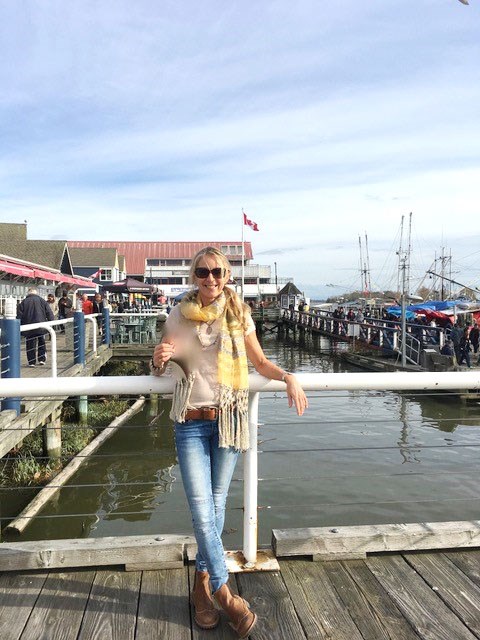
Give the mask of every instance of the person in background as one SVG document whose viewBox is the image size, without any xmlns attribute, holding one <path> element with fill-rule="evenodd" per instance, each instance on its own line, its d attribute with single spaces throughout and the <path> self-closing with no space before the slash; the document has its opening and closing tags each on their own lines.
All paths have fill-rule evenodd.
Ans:
<svg viewBox="0 0 480 640">
<path fill-rule="evenodd" d="M 100 334 L 102 334 L 102 325 L 103 319 L 102 315 L 104 307 L 104 302 L 101 294 L 97 292 L 94 297 L 92 305 L 92 314 L 101 314 L 96 317 L 97 324 Z"/>
<path fill-rule="evenodd" d="M 29 288 L 25 299 L 19 305 L 17 309 L 17 317 L 20 321 L 21 325 L 33 324 L 54 320 L 54 316 L 51 308 L 47 301 L 42 298 L 38 295 L 37 289 Z M 46 361 L 46 351 L 44 334 L 46 330 L 42 328 L 37 328 L 25 332 L 26 340 L 26 350 L 28 365 L 30 367 L 35 367 L 37 362 L 41 366 L 45 365 Z"/>
<path fill-rule="evenodd" d="M 52 311 L 54 319 L 57 316 L 58 312 L 58 305 L 55 298 L 54 294 L 50 293 L 48 294 L 47 295 L 47 302 L 50 307 Z M 56 325 L 53 329 L 57 332 L 58 328 Z M 51 337 L 49 334 L 49 339 L 51 339 Z"/>
<path fill-rule="evenodd" d="M 89 315 L 93 313 L 93 302 L 89 299 L 87 294 L 83 294 L 81 298 L 82 302 L 82 309 L 81 309 L 85 315 Z"/>
<path fill-rule="evenodd" d="M 460 363 L 461 352 L 460 351 L 460 341 L 463 334 L 462 328 L 460 326 L 456 321 L 450 331 L 450 337 L 452 341 L 455 353 L 456 358 L 458 363 Z"/>
<path fill-rule="evenodd" d="M 248 358 L 258 372 L 267 378 L 285 382 L 289 406 L 295 406 L 298 415 L 302 416 L 309 403 L 295 375 L 282 369 L 266 358 L 258 341 L 249 308 L 227 284 L 232 273 L 228 258 L 216 248 L 206 247 L 197 253 L 191 262 L 190 282 L 194 287 L 170 313 L 166 321 L 162 342 L 155 348 L 151 364 L 152 374 L 162 375 L 170 358 L 180 363 L 185 375 L 177 382 L 173 397 L 171 416 L 175 423 L 176 448 L 184 487 L 190 508 L 198 550 L 192 600 L 195 609 L 194 620 L 201 629 L 212 629 L 218 625 L 219 613 L 212 600 L 212 595 L 227 615 L 231 625 L 240 637 L 247 637 L 256 623 L 257 617 L 244 599 L 230 591 L 222 537 L 228 491 L 239 452 L 249 449 L 248 400 Z"/>
<path fill-rule="evenodd" d="M 80 292 L 76 292 L 75 299 L 75 311 L 77 312 L 81 312 L 83 309 L 83 304 L 82 295 Z"/>
<path fill-rule="evenodd" d="M 469 336 L 472 347 L 475 354 L 477 354 L 479 347 L 480 331 L 478 326 L 476 322 L 471 329 L 470 332 Z"/>
<path fill-rule="evenodd" d="M 467 326 L 464 330 L 459 342 L 459 348 L 460 358 L 457 364 L 462 365 L 464 360 L 468 368 L 472 367 L 471 366 L 470 357 L 471 345 L 469 337 L 469 330 Z"/>
<path fill-rule="evenodd" d="M 58 319 L 65 319 L 69 317 L 71 313 L 72 307 L 72 301 L 68 296 L 66 291 L 62 291 L 62 295 L 58 301 Z M 60 327 L 60 332 L 65 333 L 65 325 L 61 324 Z"/>
<path fill-rule="evenodd" d="M 451 356 L 455 355 L 452 339 L 447 339 L 440 351 L 441 355 Z"/>
<path fill-rule="evenodd" d="M 57 317 L 58 311 L 59 310 L 57 301 L 56 300 L 54 294 L 50 293 L 47 296 L 47 302 L 51 309 L 53 314 L 54 318 Z"/>
</svg>

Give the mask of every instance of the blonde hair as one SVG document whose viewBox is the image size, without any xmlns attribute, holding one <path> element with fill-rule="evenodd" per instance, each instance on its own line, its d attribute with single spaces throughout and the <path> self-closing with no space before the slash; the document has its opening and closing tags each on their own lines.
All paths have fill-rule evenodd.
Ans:
<svg viewBox="0 0 480 640">
<path fill-rule="evenodd" d="M 234 290 L 227 286 L 223 289 L 226 299 L 226 305 L 227 319 L 235 319 L 240 323 L 245 331 L 247 328 L 248 315 L 251 313 L 250 307 L 244 303 Z M 230 275 L 231 271 L 231 265 L 225 254 L 215 247 L 207 246 L 197 252 L 193 258 L 190 268 L 189 277 L 189 282 L 193 287 L 195 284 L 195 271 L 201 259 L 205 256 L 212 256 Z M 198 290 L 194 289 L 187 294 L 184 299 L 190 301 L 196 298 Z"/>
</svg>

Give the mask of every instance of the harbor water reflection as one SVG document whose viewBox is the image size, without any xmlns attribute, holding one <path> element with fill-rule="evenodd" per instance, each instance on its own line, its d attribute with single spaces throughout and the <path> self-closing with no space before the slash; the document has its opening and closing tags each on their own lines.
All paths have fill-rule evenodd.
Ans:
<svg viewBox="0 0 480 640">
<path fill-rule="evenodd" d="M 477 404 L 471 406 L 437 395 L 372 392 L 317 392 L 309 395 L 310 408 L 304 418 L 299 418 L 288 408 L 284 393 L 266 394 L 260 400 L 259 489 L 259 544 L 269 544 L 273 528 L 478 519 L 480 504 L 477 479 L 480 444 L 480 411 Z M 176 458 L 172 425 L 168 418 L 169 402 L 161 401 L 158 415 L 152 416 L 148 407 L 119 430 L 81 469 L 24 533 L 21 539 L 49 539 L 70 537 L 173 533 L 191 534 L 191 524 Z M 262 341 L 267 356 L 288 370 L 311 372 L 346 371 L 326 339 L 299 347 L 297 343 L 268 336 Z M 225 542 L 228 549 L 241 546 L 242 523 L 243 471 L 240 461 L 235 473 L 227 512 Z"/>
</svg>

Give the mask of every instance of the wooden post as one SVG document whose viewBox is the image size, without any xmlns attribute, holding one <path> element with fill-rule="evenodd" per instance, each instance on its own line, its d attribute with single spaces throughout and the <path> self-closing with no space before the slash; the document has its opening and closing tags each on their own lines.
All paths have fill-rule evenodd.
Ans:
<svg viewBox="0 0 480 640">
<path fill-rule="evenodd" d="M 86 424 L 88 421 L 88 396 L 79 396 L 77 402 L 77 414 L 80 424 Z"/>
<path fill-rule="evenodd" d="M 158 415 L 159 409 L 159 394 L 150 394 L 149 400 L 148 411 L 149 416 L 154 416 Z"/>
<path fill-rule="evenodd" d="M 44 455 L 49 457 L 52 460 L 58 460 L 61 456 L 61 431 L 60 410 L 57 410 L 51 415 L 49 423 L 43 426 L 43 443 Z"/>
</svg>

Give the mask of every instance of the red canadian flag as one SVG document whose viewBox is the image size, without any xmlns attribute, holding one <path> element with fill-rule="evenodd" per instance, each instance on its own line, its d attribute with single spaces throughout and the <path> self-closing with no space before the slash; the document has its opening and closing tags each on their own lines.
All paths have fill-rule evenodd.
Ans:
<svg viewBox="0 0 480 640">
<path fill-rule="evenodd" d="M 243 212 L 244 221 L 244 225 L 250 226 L 254 231 L 259 231 L 259 229 L 257 223 L 247 218 L 246 214 L 244 213 Z"/>
<path fill-rule="evenodd" d="M 102 269 L 99 269 L 99 270 L 88 277 L 91 279 L 93 279 L 99 277 L 101 273 Z"/>
</svg>

